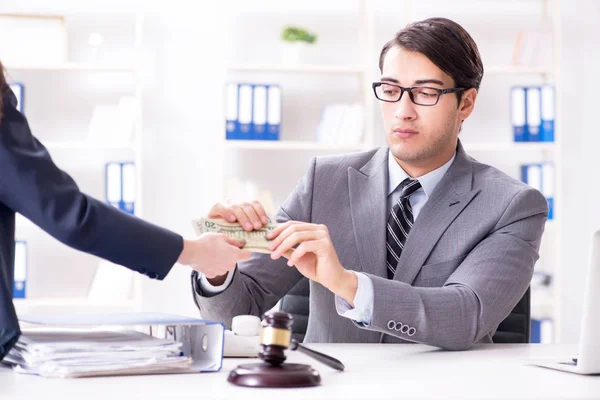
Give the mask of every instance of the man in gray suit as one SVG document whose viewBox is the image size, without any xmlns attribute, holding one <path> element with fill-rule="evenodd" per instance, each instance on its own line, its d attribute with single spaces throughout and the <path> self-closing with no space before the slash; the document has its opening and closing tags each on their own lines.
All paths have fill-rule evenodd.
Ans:
<svg viewBox="0 0 600 400">
<path fill-rule="evenodd" d="M 232 317 L 242 314 L 260 315 L 269 309 L 304 276 L 311 278 L 309 319 L 305 342 L 417 342 L 454 350 L 465 349 L 478 342 L 490 342 L 498 326 L 522 297 L 530 283 L 548 211 L 547 204 L 541 193 L 487 165 L 481 164 L 466 154 L 458 138 L 462 123 L 472 113 L 484 70 L 475 42 L 460 25 L 440 17 L 410 24 L 383 47 L 380 58 L 381 81 L 373 83 L 374 94 L 380 100 L 388 147 L 355 154 L 312 159 L 308 172 L 277 213 L 276 220 L 285 224 L 271 233 L 273 254 L 255 254 L 232 272 L 221 276 L 193 275 L 195 297 L 203 317 L 220 320 L 230 326 Z M 259 203 L 233 205 L 215 204 L 208 217 L 240 221 L 249 231 L 265 223 L 266 214 Z"/>
</svg>

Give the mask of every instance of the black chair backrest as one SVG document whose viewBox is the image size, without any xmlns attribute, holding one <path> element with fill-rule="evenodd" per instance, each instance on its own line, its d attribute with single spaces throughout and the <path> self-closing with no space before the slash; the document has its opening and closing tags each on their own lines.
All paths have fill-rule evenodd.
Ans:
<svg viewBox="0 0 600 400">
<path fill-rule="evenodd" d="M 309 302 L 310 286 L 308 278 L 303 278 L 281 299 L 280 306 L 280 310 L 289 313 L 293 316 L 292 333 L 292 337 L 299 342 L 302 342 L 306 333 L 309 313 Z"/>
<path fill-rule="evenodd" d="M 531 321 L 530 306 L 530 288 L 528 288 L 526 292 L 519 302 L 508 316 L 501 322 L 492 338 L 494 343 L 529 343 L 530 339 L 530 325 Z"/>
<path fill-rule="evenodd" d="M 509 315 L 500 324 L 492 339 L 494 343 L 529 343 L 530 337 L 530 290 L 529 287 L 525 294 Z M 294 317 L 292 328 L 292 337 L 300 342 L 303 340 L 306 333 L 309 311 L 309 301 L 310 287 L 308 278 L 302 278 L 282 299 L 280 305 L 281 311 L 290 313 Z"/>
</svg>

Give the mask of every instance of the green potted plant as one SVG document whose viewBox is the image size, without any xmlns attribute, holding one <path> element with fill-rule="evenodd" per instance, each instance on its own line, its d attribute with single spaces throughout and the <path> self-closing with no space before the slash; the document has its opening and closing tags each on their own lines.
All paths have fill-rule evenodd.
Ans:
<svg viewBox="0 0 600 400">
<path fill-rule="evenodd" d="M 305 53 L 307 48 L 315 43 L 317 39 L 317 34 L 309 32 L 306 29 L 294 26 L 285 26 L 281 34 L 281 38 L 284 42 L 283 55 L 283 59 L 284 63 L 293 64 L 297 64 L 302 57 L 302 54 Z"/>
</svg>

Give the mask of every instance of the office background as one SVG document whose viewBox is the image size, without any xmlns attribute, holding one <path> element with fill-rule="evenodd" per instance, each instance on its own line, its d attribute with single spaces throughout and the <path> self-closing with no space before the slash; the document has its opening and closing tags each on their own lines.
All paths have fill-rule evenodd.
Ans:
<svg viewBox="0 0 600 400">
<path fill-rule="evenodd" d="M 203 216 L 225 191 L 226 176 L 236 176 L 271 192 L 275 205 L 282 201 L 300 178 L 311 156 L 360 149 L 360 145 L 328 146 L 296 144 L 314 142 L 323 107 L 333 103 L 365 103 L 366 147 L 384 144 L 379 111 L 365 87 L 378 78 L 377 60 L 381 46 L 413 17 L 446 16 L 464 25 L 479 45 L 485 67 L 510 65 L 518 32 L 539 24 L 545 6 L 559 31 L 558 60 L 548 81 L 557 85 L 557 147 L 515 147 L 512 142 L 509 87 L 544 83 L 544 76 L 536 72 L 487 70 L 473 116 L 465 124 L 461 137 L 473 156 L 519 178 L 521 164 L 558 158 L 557 223 L 548 225 L 542 259 L 557 276 L 553 289 L 553 315 L 558 315 L 553 340 L 568 343 L 577 342 L 591 232 L 600 227 L 600 187 L 595 178 L 600 137 L 597 120 L 600 56 L 597 43 L 600 2 L 589 0 L 561 1 L 558 9 L 552 0 L 464 0 L 456 2 L 371 0 L 366 2 L 337 0 L 292 2 L 260 1 L 189 2 L 177 1 L 168 3 L 126 1 L 77 1 L 4 0 L 0 13 L 63 15 L 70 21 L 68 61 L 84 67 L 62 68 L 7 68 L 11 79 L 25 83 L 25 111 L 35 135 L 49 145 L 54 160 L 75 177 L 82 190 L 105 199 L 105 163 L 138 160 L 136 210 L 143 218 L 192 237 L 191 219 Z M 28 243 L 28 299 L 16 304 L 23 311 L 142 309 L 196 315 L 189 288 L 189 268 L 177 266 L 162 283 L 139 276 L 133 278 L 133 300 L 114 300 L 106 286 L 92 303 L 87 298 L 98 268 L 98 259 L 68 249 L 22 220 L 17 235 Z M 283 100 L 281 141 L 285 146 L 259 146 L 225 143 L 224 84 L 232 81 L 282 84 Z M 78 147 L 72 144 L 86 137 L 95 105 L 116 103 L 124 96 L 131 96 L 142 111 L 138 125 L 141 140 L 131 147 L 100 145 Z M 279 36 L 284 25 L 301 25 L 318 34 L 316 46 L 305 53 L 303 62 L 322 67 L 314 70 L 270 68 L 281 63 L 285 51 Z M 130 71 L 85 67 L 107 61 L 115 65 L 137 65 Z M 102 32 L 104 42 L 92 54 L 88 40 L 92 33 Z M 144 12 L 143 24 L 136 25 L 136 14 Z"/>
</svg>

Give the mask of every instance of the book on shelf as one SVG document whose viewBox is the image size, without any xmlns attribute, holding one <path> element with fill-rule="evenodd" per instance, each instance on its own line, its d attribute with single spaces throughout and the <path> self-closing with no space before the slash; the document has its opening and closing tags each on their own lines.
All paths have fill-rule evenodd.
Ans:
<svg viewBox="0 0 600 400">
<path fill-rule="evenodd" d="M 10 70 L 11 65 L 22 66 L 30 66 L 66 63 L 67 59 L 68 30 L 63 16 L 13 14 L 0 14 L 0 37 L 4 38 L 0 43 L 0 53 L 4 64 Z"/>
<path fill-rule="evenodd" d="M 532 67 L 551 68 L 553 60 L 553 33 L 551 28 L 542 27 L 538 29 L 523 30 L 518 33 L 513 53 L 512 65 L 516 67 Z"/>
<path fill-rule="evenodd" d="M 123 96 L 117 104 L 104 104 L 95 106 L 93 112 L 88 128 L 87 141 L 91 144 L 115 146 L 130 146 L 134 138 L 135 114 L 135 98 L 128 96 Z"/>
<path fill-rule="evenodd" d="M 331 104 L 323 108 L 321 119 L 317 131 L 316 141 L 324 144 L 347 145 L 359 144 L 363 140 L 365 121 L 365 115 L 363 105 L 359 103 L 354 103 L 350 104 Z"/>
</svg>

